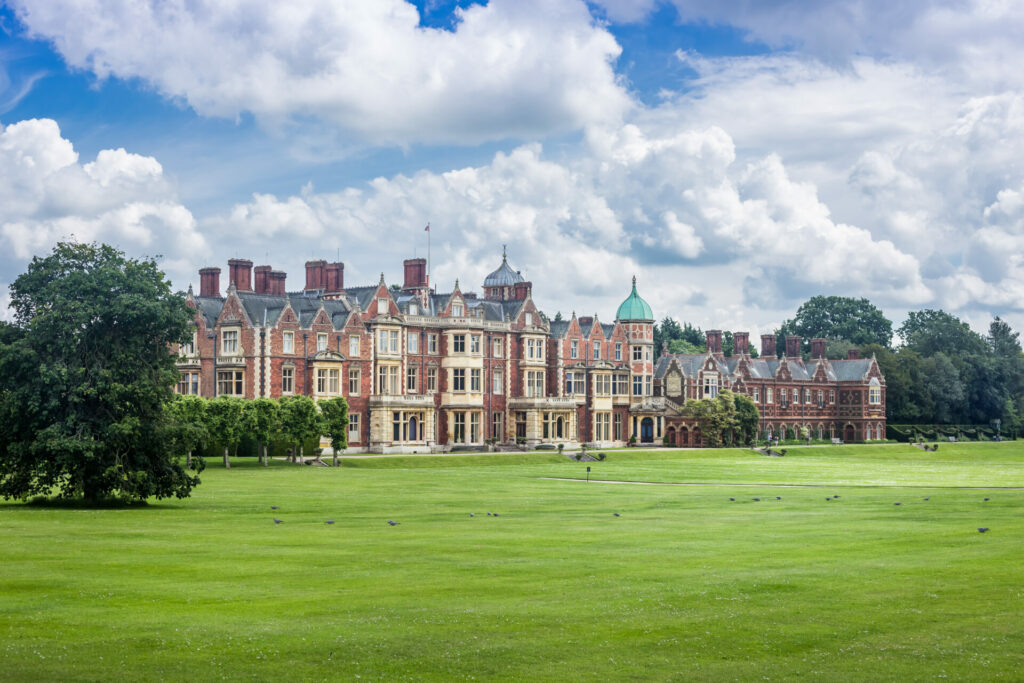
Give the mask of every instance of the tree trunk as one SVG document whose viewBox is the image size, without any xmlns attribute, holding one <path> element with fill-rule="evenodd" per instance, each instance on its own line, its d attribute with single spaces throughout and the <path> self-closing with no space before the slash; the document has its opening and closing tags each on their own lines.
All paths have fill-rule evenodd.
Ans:
<svg viewBox="0 0 1024 683">
<path fill-rule="evenodd" d="M 225 446 L 223 453 L 223 460 L 225 469 L 230 469 L 230 465 L 228 448 Z"/>
<path fill-rule="evenodd" d="M 262 463 L 264 467 L 269 467 L 269 459 L 268 444 L 264 443 L 262 449 L 263 447 L 263 461 Z"/>
<path fill-rule="evenodd" d="M 333 465 L 334 467 L 338 467 L 338 456 L 337 449 L 332 449 L 333 451 Z"/>
<path fill-rule="evenodd" d="M 187 453 L 186 462 L 186 467 L 191 470 L 192 464 L 192 452 L 191 450 Z"/>
<path fill-rule="evenodd" d="M 304 464 L 304 445 L 300 443 L 299 450 L 299 462 L 300 464 Z"/>
</svg>

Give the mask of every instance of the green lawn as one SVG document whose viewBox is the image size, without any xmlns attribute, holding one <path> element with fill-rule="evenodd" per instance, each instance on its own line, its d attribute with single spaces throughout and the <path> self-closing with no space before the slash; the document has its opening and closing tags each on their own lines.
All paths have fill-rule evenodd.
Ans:
<svg viewBox="0 0 1024 683">
<path fill-rule="evenodd" d="M 738 450 L 611 452 L 606 462 L 590 463 L 592 479 L 699 484 L 637 485 L 548 479 L 586 477 L 586 466 L 554 453 L 347 459 L 336 469 L 236 461 L 229 472 L 212 462 L 193 498 L 124 509 L 76 509 L 0 503 L 0 680 L 390 679 L 679 680 L 809 679 L 814 680 L 1020 680 L 1024 669 L 1024 448 L 1024 443 L 942 445 L 936 454 L 898 445 L 793 448 L 781 459 Z"/>
</svg>

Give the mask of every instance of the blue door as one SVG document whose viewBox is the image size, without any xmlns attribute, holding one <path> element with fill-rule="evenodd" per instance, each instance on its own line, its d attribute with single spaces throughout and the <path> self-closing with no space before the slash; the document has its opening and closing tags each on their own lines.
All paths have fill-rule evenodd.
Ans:
<svg viewBox="0 0 1024 683">
<path fill-rule="evenodd" d="M 642 419 L 641 424 L 641 442 L 646 443 L 653 443 L 654 437 L 654 427 L 653 418 L 647 417 Z"/>
</svg>

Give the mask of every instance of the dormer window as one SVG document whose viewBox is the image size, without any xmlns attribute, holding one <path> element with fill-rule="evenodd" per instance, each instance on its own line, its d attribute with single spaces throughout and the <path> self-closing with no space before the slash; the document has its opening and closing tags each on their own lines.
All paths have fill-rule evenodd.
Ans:
<svg viewBox="0 0 1024 683">
<path fill-rule="evenodd" d="M 464 316 L 464 308 L 463 303 L 460 302 L 452 304 L 452 317 L 460 317 Z"/>
<path fill-rule="evenodd" d="M 320 352 L 327 350 L 328 338 L 328 334 L 324 333 L 317 333 L 317 351 Z"/>
<path fill-rule="evenodd" d="M 578 358 L 578 340 L 571 340 L 570 353 L 570 359 L 574 359 Z"/>
<path fill-rule="evenodd" d="M 222 330 L 222 355 L 229 356 L 237 354 L 239 346 L 239 330 L 235 329 L 231 330 Z"/>
<path fill-rule="evenodd" d="M 533 317 L 531 312 L 526 312 L 524 315 L 524 321 L 525 325 L 532 325 L 533 323 Z"/>
<path fill-rule="evenodd" d="M 389 301 L 387 297 L 382 297 L 377 299 L 377 315 L 384 315 L 388 313 L 389 309 Z"/>
<path fill-rule="evenodd" d="M 596 341 L 593 344 L 593 360 L 600 360 L 601 343 Z"/>
<path fill-rule="evenodd" d="M 707 398 L 717 398 L 719 387 L 718 381 L 719 379 L 717 374 L 705 374 L 703 378 L 703 395 Z"/>
<path fill-rule="evenodd" d="M 409 304 L 408 311 L 409 315 L 418 315 L 418 307 L 416 303 L 413 302 Z"/>
</svg>

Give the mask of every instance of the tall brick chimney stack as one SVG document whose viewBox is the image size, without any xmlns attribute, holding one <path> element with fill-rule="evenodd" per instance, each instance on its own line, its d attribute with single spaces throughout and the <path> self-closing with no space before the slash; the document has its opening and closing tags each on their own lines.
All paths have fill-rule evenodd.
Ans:
<svg viewBox="0 0 1024 683">
<path fill-rule="evenodd" d="M 777 358 L 777 349 L 776 347 L 777 339 L 775 334 L 761 334 L 761 357 L 766 359 Z"/>
<path fill-rule="evenodd" d="M 269 293 L 269 274 L 272 270 L 271 265 L 262 265 L 256 266 L 253 270 L 254 276 L 254 282 L 253 284 L 254 292 L 258 294 L 265 294 Z"/>
<path fill-rule="evenodd" d="M 220 297 L 219 285 L 219 281 L 221 269 L 218 267 L 206 267 L 199 270 L 200 278 L 200 296 L 207 297 Z"/>
<path fill-rule="evenodd" d="M 855 348 L 848 349 L 847 358 L 849 360 L 858 360 L 860 357 L 859 350 Z"/>
<path fill-rule="evenodd" d="M 271 271 L 268 275 L 268 293 L 275 296 L 286 296 L 285 284 L 286 278 L 286 273 L 282 271 Z"/>
<path fill-rule="evenodd" d="M 810 341 L 811 347 L 811 355 L 812 359 L 823 359 L 826 355 L 826 339 L 822 338 L 815 338 Z"/>
<path fill-rule="evenodd" d="M 403 289 L 412 290 L 423 288 L 428 286 L 428 281 L 426 269 L 427 261 L 423 258 L 405 259 L 403 263 L 404 269 L 404 280 Z"/>
<path fill-rule="evenodd" d="M 229 271 L 229 284 L 233 284 L 238 291 L 252 292 L 252 272 L 253 262 L 246 259 L 231 259 L 228 261 Z"/>
<path fill-rule="evenodd" d="M 305 265 L 306 273 L 306 281 L 305 290 L 321 290 L 326 288 L 326 279 L 325 274 L 327 263 L 325 260 L 315 260 L 313 261 L 307 261 Z"/>
<path fill-rule="evenodd" d="M 749 332 L 733 332 L 733 356 L 747 355 L 749 352 Z"/>
<path fill-rule="evenodd" d="M 532 281 L 524 281 L 513 284 L 512 300 L 524 300 L 531 296 L 532 290 Z"/>
<path fill-rule="evenodd" d="M 798 336 L 786 336 L 786 358 L 800 358 L 800 347 L 802 338 Z"/>
<path fill-rule="evenodd" d="M 722 353 L 722 332 L 719 330 L 706 330 L 706 351 L 717 355 Z"/>
<path fill-rule="evenodd" d="M 324 272 L 325 274 L 324 288 L 326 292 L 331 293 L 341 292 L 344 288 L 344 264 L 341 262 L 326 265 Z"/>
</svg>

